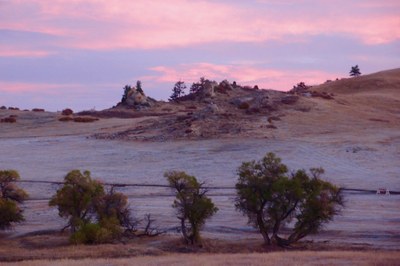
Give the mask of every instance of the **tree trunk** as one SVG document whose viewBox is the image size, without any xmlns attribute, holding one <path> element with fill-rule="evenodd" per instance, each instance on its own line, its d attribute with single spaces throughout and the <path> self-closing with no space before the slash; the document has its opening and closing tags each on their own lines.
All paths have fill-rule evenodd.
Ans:
<svg viewBox="0 0 400 266">
<path fill-rule="evenodd" d="M 271 241 L 268 235 L 268 233 L 265 227 L 264 221 L 263 220 L 262 213 L 257 213 L 257 224 L 259 228 L 259 230 L 262 236 L 263 236 L 264 242 L 267 245 L 271 245 Z"/>
<path fill-rule="evenodd" d="M 181 222 L 181 228 L 182 234 L 184 238 L 186 244 L 188 244 L 190 239 L 189 238 L 187 234 L 185 223 L 185 219 L 184 218 L 180 218 Z"/>
</svg>

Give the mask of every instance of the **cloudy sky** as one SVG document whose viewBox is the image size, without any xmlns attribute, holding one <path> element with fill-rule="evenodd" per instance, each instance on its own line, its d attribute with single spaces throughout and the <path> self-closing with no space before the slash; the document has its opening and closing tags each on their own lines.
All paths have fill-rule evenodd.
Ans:
<svg viewBox="0 0 400 266">
<path fill-rule="evenodd" d="M 98 110 L 113 106 L 120 100 L 123 86 L 141 80 L 146 94 L 157 99 L 167 99 L 175 82 L 181 80 L 190 84 L 203 76 L 219 81 L 226 79 L 245 85 L 257 85 L 261 88 L 287 90 L 300 81 L 310 84 L 321 83 L 328 79 L 347 77 L 351 66 L 358 64 L 363 74 L 400 67 L 400 1 L 394 0 L 182 0 L 0 0 L 0 105 L 17 106 L 24 109 L 37 107 L 55 111 L 68 107 L 78 110 L 94 108 Z"/>
</svg>

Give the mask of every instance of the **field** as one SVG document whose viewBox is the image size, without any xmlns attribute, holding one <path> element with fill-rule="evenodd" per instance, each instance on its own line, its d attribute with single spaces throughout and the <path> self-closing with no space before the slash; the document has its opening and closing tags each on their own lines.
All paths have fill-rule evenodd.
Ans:
<svg viewBox="0 0 400 266">
<path fill-rule="evenodd" d="M 151 213 L 158 227 L 167 233 L 156 238 L 128 240 L 124 242 L 94 247 L 69 246 L 65 235 L 55 233 L 65 225 L 65 221 L 59 218 L 56 209 L 48 208 L 48 201 L 58 188 L 57 184 L 24 182 L 20 184 L 31 196 L 24 206 L 26 221 L 3 235 L 0 245 L 0 260 L 83 258 L 90 257 L 122 257 L 135 256 L 135 263 L 153 265 L 161 261 L 168 265 L 191 261 L 194 265 L 235 263 L 260 265 L 265 263 L 289 265 L 298 264 L 337 264 L 394 265 L 399 261 L 400 239 L 400 195 L 376 195 L 374 191 L 381 187 L 400 192 L 400 94 L 399 69 L 358 78 L 342 80 L 321 85 L 312 89 L 333 93 L 334 100 L 300 97 L 296 104 L 287 106 L 280 104 L 272 114 L 248 114 L 229 106 L 229 112 L 236 112 L 232 128 L 243 127 L 234 136 L 232 131 L 216 130 L 210 135 L 182 135 L 180 124 L 174 124 L 174 131 L 167 125 L 169 121 L 176 120 L 186 112 L 186 103 L 175 106 L 168 103 L 170 115 L 160 115 L 163 105 L 148 116 L 104 117 L 90 123 L 59 122 L 60 113 L 0 110 L 0 117 L 16 116 L 16 123 L 0 123 L 1 169 L 18 169 L 23 181 L 41 181 L 60 182 L 66 173 L 73 169 L 90 170 L 93 177 L 108 183 L 141 184 L 167 184 L 162 174 L 168 170 L 185 170 L 211 187 L 223 187 L 223 189 L 210 189 L 210 195 L 220 210 L 206 225 L 203 232 L 206 243 L 202 251 L 187 250 L 179 244 L 179 235 L 176 231 L 177 219 L 171 207 L 173 197 L 168 188 L 136 187 L 118 188 L 128 196 L 134 215 L 140 219 L 147 213 Z M 270 151 L 274 152 L 293 170 L 301 168 L 322 167 L 326 170 L 325 179 L 342 187 L 373 191 L 355 192 L 345 191 L 345 207 L 340 215 L 319 235 L 307 237 L 295 250 L 306 250 L 301 252 L 278 252 L 263 254 L 231 254 L 276 251 L 263 248 L 261 237 L 233 207 L 234 189 L 237 168 L 242 161 L 257 160 Z M 198 122 L 202 129 L 219 129 L 226 125 L 226 116 L 217 115 Z M 133 261 L 123 259 L 93 261 L 94 264 L 128 265 Z M 80 265 L 87 261 L 59 261 L 60 265 L 76 263 Z M 270 117 L 280 117 L 273 120 L 274 129 L 266 128 Z M 164 134 L 163 141 L 133 141 L 133 139 L 153 140 Z M 200 252 L 202 256 L 179 254 L 189 252 Z M 277 99 L 286 95 L 273 93 Z M 37 261 L 41 265 L 53 262 Z M 232 253 L 228 255 L 207 253 Z M 140 257 L 152 254 L 156 257 Z M 149 125 L 155 126 L 147 131 Z"/>
</svg>

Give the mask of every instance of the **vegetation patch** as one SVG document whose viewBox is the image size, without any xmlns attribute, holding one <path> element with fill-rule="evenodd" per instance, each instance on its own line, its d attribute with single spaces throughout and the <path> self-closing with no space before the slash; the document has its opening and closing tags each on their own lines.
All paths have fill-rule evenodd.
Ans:
<svg viewBox="0 0 400 266">
<path fill-rule="evenodd" d="M 73 114 L 73 110 L 69 108 L 65 108 L 67 109 L 62 110 L 62 115 L 67 116 L 68 116 Z"/>
<path fill-rule="evenodd" d="M 61 117 L 57 120 L 63 122 L 73 121 L 75 119 L 73 117 L 65 116 L 63 117 Z"/>
<path fill-rule="evenodd" d="M 15 116 L 11 116 L 4 118 L 0 120 L 1 123 L 16 123 L 16 121 L 17 121 Z"/>
<path fill-rule="evenodd" d="M 73 120 L 75 122 L 83 123 L 87 123 L 94 122 L 99 120 L 99 118 L 92 117 L 88 117 L 78 116 L 79 117 L 74 117 Z"/>
</svg>

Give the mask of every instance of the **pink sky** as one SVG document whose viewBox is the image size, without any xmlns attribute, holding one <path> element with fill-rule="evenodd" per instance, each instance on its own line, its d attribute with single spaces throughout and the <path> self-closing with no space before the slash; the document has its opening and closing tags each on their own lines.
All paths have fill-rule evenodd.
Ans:
<svg viewBox="0 0 400 266">
<path fill-rule="evenodd" d="M 392 0 L 370 1 L 287 0 L 215 1 L 156 0 L 152 1 L 104 0 L 54 0 L 50 1 L 29 0 L 0 1 L 0 105 L 20 105 L 29 109 L 36 105 L 56 111 L 68 106 L 80 109 L 110 107 L 118 102 L 125 84 L 133 84 L 140 78 L 148 95 L 160 99 L 167 99 L 174 82 L 181 79 L 190 84 L 203 76 L 219 81 L 226 79 L 244 84 L 282 90 L 287 90 L 300 81 L 312 84 L 321 83 L 328 79 L 347 76 L 351 65 L 359 64 L 362 74 L 400 66 L 400 2 Z M 33 103 L 29 101 L 31 94 L 41 99 Z"/>
</svg>

